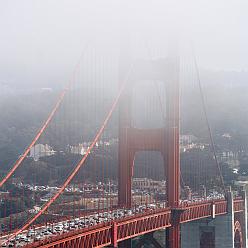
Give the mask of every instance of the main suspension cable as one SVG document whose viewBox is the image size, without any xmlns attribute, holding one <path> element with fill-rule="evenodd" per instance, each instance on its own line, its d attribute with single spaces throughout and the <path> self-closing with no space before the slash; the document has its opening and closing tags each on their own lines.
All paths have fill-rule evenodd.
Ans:
<svg viewBox="0 0 248 248">
<path fill-rule="evenodd" d="M 16 161 L 5 177 L 0 181 L 0 188 L 3 186 L 14 173 L 19 166 L 20 166 L 23 161 L 28 155 L 32 148 L 47 128 L 60 107 L 64 99 L 72 84 L 74 80 L 75 75 L 79 68 L 81 60 L 88 45 L 86 45 L 86 47 L 81 54 L 81 55 L 75 67 L 74 68 L 73 73 L 71 79 L 67 85 L 63 90 L 60 95 L 54 107 L 50 113 L 48 117 L 44 123 L 41 127 L 36 135 L 30 144 L 25 150 L 24 152 Z"/>
<path fill-rule="evenodd" d="M 24 231 L 25 230 L 31 225 L 44 213 L 48 210 L 48 209 L 62 193 L 79 171 L 88 157 L 94 147 L 99 140 L 112 115 L 118 104 L 126 85 L 130 74 L 133 69 L 133 64 L 127 74 L 126 78 L 122 84 L 119 91 L 117 96 L 114 101 L 102 125 L 96 134 L 94 139 L 92 143 L 81 160 L 80 160 L 71 173 L 65 181 L 62 186 L 58 191 L 42 208 L 37 214 L 33 217 L 21 228 L 17 231 L 11 235 L 9 236 L 8 240 L 3 242 L 1 245 L 5 244 L 7 243 L 17 235 Z"/>
<path fill-rule="evenodd" d="M 197 75 L 197 79 L 201 98 L 203 110 L 206 122 L 209 135 L 211 146 L 213 150 L 213 153 L 216 166 L 218 170 L 221 182 L 221 184 L 225 193 L 226 193 L 226 190 L 224 180 L 219 162 L 218 163 L 217 155 L 214 143 L 212 132 L 208 116 L 206 105 L 201 81 L 199 69 L 196 57 L 193 51 L 194 62 L 196 70 Z"/>
</svg>

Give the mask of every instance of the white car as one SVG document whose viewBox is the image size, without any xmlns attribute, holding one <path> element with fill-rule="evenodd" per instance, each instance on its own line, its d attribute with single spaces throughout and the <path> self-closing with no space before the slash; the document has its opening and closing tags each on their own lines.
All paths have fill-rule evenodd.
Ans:
<svg viewBox="0 0 248 248">
<path fill-rule="evenodd" d="M 34 241 L 38 241 L 41 240 L 41 236 L 40 235 L 36 235 L 38 236 L 35 236 Z"/>
</svg>

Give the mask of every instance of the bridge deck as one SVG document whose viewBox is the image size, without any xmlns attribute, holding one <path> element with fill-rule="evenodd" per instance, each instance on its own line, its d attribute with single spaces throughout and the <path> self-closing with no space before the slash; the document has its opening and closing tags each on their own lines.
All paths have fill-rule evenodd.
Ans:
<svg viewBox="0 0 248 248">
<path fill-rule="evenodd" d="M 187 206 L 183 206 L 175 210 L 168 208 L 145 212 L 145 213 L 118 220 L 113 222 L 102 224 L 88 228 L 78 230 L 67 233 L 27 245 L 24 247 L 29 248 L 41 247 L 48 248 L 84 247 L 103 247 L 112 244 L 116 244 L 121 241 L 132 238 L 164 228 L 170 227 L 172 224 L 172 211 L 177 211 L 181 212 L 180 217 L 180 223 L 184 223 L 209 217 L 223 215 L 227 213 L 227 201 L 223 200 L 219 200 L 221 201 L 196 203 Z M 243 200 L 238 199 L 234 201 L 234 210 L 236 213 L 244 210 Z"/>
</svg>

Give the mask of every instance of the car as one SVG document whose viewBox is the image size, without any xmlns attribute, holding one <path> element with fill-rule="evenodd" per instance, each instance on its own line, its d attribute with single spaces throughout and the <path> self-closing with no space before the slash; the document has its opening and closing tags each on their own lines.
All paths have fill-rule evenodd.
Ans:
<svg viewBox="0 0 248 248">
<path fill-rule="evenodd" d="M 12 239 L 8 242 L 13 243 L 17 242 L 14 240 L 16 239 Z"/>
<path fill-rule="evenodd" d="M 149 207 L 153 209 L 157 208 L 156 207 L 156 205 L 154 204 L 150 204 Z"/>
<path fill-rule="evenodd" d="M 24 242 L 29 243 L 27 242 L 31 242 L 31 241 L 27 236 L 24 240 Z"/>
<path fill-rule="evenodd" d="M 18 241 L 19 241 L 22 236 L 23 235 L 19 234 L 17 236 L 16 234 L 15 240 Z"/>
<path fill-rule="evenodd" d="M 132 210 L 127 210 L 126 214 L 128 215 L 132 215 Z"/>
<path fill-rule="evenodd" d="M 35 236 L 34 241 L 38 241 L 41 240 L 41 236 L 40 235 L 36 235 L 38 236 Z"/>
<path fill-rule="evenodd" d="M 49 231 L 45 231 L 44 234 L 45 235 L 50 235 L 50 232 Z"/>
<path fill-rule="evenodd" d="M 20 242 L 25 241 L 25 236 L 21 236 L 19 240 Z"/>
</svg>

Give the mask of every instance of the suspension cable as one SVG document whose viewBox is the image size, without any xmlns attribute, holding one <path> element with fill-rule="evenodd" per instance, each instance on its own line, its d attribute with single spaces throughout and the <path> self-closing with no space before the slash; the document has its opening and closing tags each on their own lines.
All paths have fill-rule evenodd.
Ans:
<svg viewBox="0 0 248 248">
<path fill-rule="evenodd" d="M 76 65 L 74 68 L 72 76 L 69 82 L 65 88 L 64 88 L 59 97 L 54 107 L 48 116 L 48 117 L 37 133 L 36 135 L 30 144 L 25 150 L 24 152 L 16 161 L 5 177 L 0 181 L 0 188 L 3 186 L 14 173 L 19 166 L 20 166 L 23 161 L 28 155 L 30 151 L 35 144 L 36 143 L 47 128 L 51 122 L 56 113 L 60 107 L 64 99 L 72 84 L 74 80 L 75 75 L 79 68 L 81 60 L 88 45 L 87 44 L 85 48 L 84 48 Z"/>
<path fill-rule="evenodd" d="M 34 216 L 21 228 L 14 233 L 5 241 L 0 245 L 2 245 L 7 243 L 17 235 L 24 231 L 25 230 L 39 218 L 42 214 L 48 210 L 48 209 L 57 199 L 63 192 L 72 180 L 77 174 L 80 169 L 84 164 L 92 150 L 95 146 L 97 142 L 98 142 L 114 111 L 119 102 L 126 85 L 128 81 L 129 77 L 130 74 L 133 69 L 133 64 L 127 74 L 126 78 L 122 84 L 116 98 L 115 99 L 102 125 L 96 134 L 94 138 L 92 143 L 81 160 L 78 163 L 70 174 L 65 181 L 62 186 L 54 196 L 44 205 L 43 206 L 41 210 Z"/>
<path fill-rule="evenodd" d="M 225 193 L 226 193 L 226 190 L 224 180 L 219 162 L 218 163 L 217 155 L 214 142 L 211 128 L 208 116 L 205 99 L 202 86 L 199 69 L 196 57 L 194 51 L 193 52 L 194 63 L 195 67 L 197 76 L 198 86 L 199 87 L 200 95 L 202 103 L 203 110 L 206 122 L 210 140 L 211 146 L 213 150 L 213 153 L 216 166 L 218 170 L 221 182 L 221 184 Z"/>
</svg>

